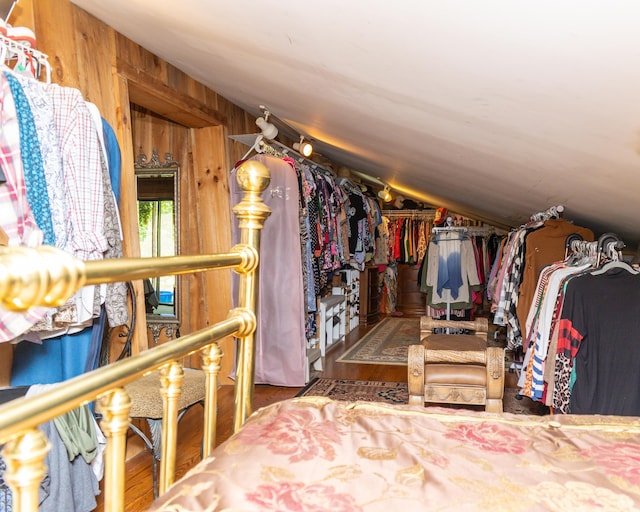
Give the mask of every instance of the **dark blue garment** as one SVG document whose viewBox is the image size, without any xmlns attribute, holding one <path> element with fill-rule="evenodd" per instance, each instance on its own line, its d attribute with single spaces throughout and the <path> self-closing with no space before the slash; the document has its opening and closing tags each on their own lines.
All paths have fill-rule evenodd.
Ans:
<svg viewBox="0 0 640 512">
<path fill-rule="evenodd" d="M 62 345 L 59 337 L 54 339 L 46 340 L 41 344 L 32 343 L 27 341 L 20 342 L 15 346 L 12 366 L 11 379 L 11 386 L 28 386 L 34 384 L 50 384 L 62 381 L 62 368 L 61 364 L 62 356 Z"/>
<path fill-rule="evenodd" d="M 10 87 L 15 106 L 20 132 L 20 147 L 26 190 L 27 200 L 32 211 L 37 225 L 43 231 L 45 245 L 55 245 L 55 236 L 52 219 L 47 185 L 40 146 L 34 119 L 28 99 L 25 94 L 22 87 L 16 78 L 9 73 L 4 72 Z"/>
<path fill-rule="evenodd" d="M 442 296 L 443 289 L 449 289 L 453 299 L 457 299 L 459 294 L 459 290 L 463 283 L 461 269 L 461 241 L 458 239 L 442 239 L 437 241 L 439 249 L 437 288 L 438 295 Z"/>
<path fill-rule="evenodd" d="M 88 352 L 88 355 L 85 366 L 85 372 L 95 369 L 99 366 L 99 360 L 106 318 L 106 311 L 103 305 L 100 314 L 97 318 L 94 318 L 93 325 L 91 332 L 92 333 L 90 345 Z"/>
<path fill-rule="evenodd" d="M 87 361 L 96 357 L 90 354 L 92 337 L 92 329 L 85 329 L 79 332 L 45 340 L 40 344 L 24 341 L 18 343 L 15 347 L 11 379 L 11 386 L 15 386 L 39 384 L 50 384 L 66 380 L 84 373 Z"/>
<path fill-rule="evenodd" d="M 121 174 L 121 153 L 115 133 L 111 127 L 103 117 L 102 120 L 105 148 L 107 153 L 108 165 L 111 184 L 116 200 L 116 202 L 119 206 L 120 200 Z"/>
</svg>

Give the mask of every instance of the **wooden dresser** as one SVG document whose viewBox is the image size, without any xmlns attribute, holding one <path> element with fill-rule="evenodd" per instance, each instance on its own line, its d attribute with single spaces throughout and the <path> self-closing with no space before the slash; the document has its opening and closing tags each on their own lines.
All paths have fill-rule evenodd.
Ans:
<svg viewBox="0 0 640 512">
<path fill-rule="evenodd" d="M 377 265 L 366 266 L 360 274 L 360 324 L 365 325 L 370 325 L 380 321 L 381 282 Z"/>
<path fill-rule="evenodd" d="M 422 316 L 426 314 L 426 294 L 422 293 L 418 284 L 418 275 L 421 265 L 398 264 L 397 287 L 397 304 L 396 308 L 398 312 L 401 312 L 408 316 Z"/>
</svg>

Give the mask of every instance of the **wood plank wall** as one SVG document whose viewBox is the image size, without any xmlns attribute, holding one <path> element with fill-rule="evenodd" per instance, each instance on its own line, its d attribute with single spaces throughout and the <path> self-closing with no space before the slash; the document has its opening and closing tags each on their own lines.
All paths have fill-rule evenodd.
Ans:
<svg viewBox="0 0 640 512">
<path fill-rule="evenodd" d="M 50 56 L 53 83 L 80 89 L 86 100 L 95 103 L 116 132 L 122 153 L 121 213 L 124 233 L 123 248 L 126 256 L 139 256 L 133 161 L 140 148 L 149 156 L 153 147 L 157 147 L 160 155 L 170 151 L 181 164 L 181 224 L 182 254 L 192 254 L 204 251 L 226 250 L 231 245 L 231 227 L 229 213 L 229 171 L 232 164 L 242 157 L 247 148 L 228 139 L 229 134 L 256 133 L 255 118 L 202 84 L 133 42 L 67 0 L 23 0 L 17 4 L 9 21 L 13 26 L 29 26 L 36 34 L 39 49 Z M 228 290 L 229 273 L 221 277 L 216 273 L 216 278 L 210 276 L 191 276 L 185 279 L 183 288 L 181 333 L 186 334 L 224 318 L 231 305 L 230 295 L 211 293 L 223 287 Z M 148 348 L 142 286 L 136 281 L 139 327 L 134 338 L 134 353 Z M 232 366 L 233 349 L 232 340 L 224 340 L 223 376 L 228 374 Z M 131 110 L 132 103 L 143 108 Z"/>
</svg>

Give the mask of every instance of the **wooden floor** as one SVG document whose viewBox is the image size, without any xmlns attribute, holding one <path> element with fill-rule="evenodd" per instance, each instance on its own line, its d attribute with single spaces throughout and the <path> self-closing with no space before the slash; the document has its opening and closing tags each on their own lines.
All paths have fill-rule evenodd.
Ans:
<svg viewBox="0 0 640 512">
<path fill-rule="evenodd" d="M 352 346 L 367 332 L 375 326 L 359 326 L 348 334 L 344 343 L 339 343 L 328 352 L 324 362 L 324 368 L 321 377 L 366 380 L 378 380 L 394 382 L 403 382 L 407 380 L 407 366 L 398 366 L 344 363 L 336 363 L 336 359 Z M 151 460 L 150 454 L 143 451 L 128 461 L 126 467 L 125 494 L 126 512 L 134 512 L 147 510 L 153 500 Z M 179 445 L 176 466 L 176 480 L 199 460 L 203 413 L 201 407 L 194 407 L 185 415 L 180 424 L 178 433 Z M 227 439 L 232 434 L 233 396 L 233 386 L 223 386 L 220 391 L 218 415 L 217 444 Z M 254 394 L 254 409 L 259 408 L 284 399 L 293 397 L 304 388 L 279 387 L 266 385 L 257 385 Z M 97 511 L 104 510 L 100 496 Z"/>
</svg>

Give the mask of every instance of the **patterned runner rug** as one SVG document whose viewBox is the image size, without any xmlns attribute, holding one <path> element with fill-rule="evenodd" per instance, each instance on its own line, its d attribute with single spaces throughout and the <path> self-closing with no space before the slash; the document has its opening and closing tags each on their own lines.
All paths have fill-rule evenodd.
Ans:
<svg viewBox="0 0 640 512">
<path fill-rule="evenodd" d="M 407 359 L 408 345 L 419 343 L 420 318 L 387 317 L 366 334 L 351 348 L 336 361 L 347 363 L 401 365 L 407 365 Z"/>
<path fill-rule="evenodd" d="M 325 396 L 335 400 L 350 401 L 355 401 L 359 400 L 397 404 L 408 404 L 408 391 L 406 382 L 392 382 L 318 378 L 309 383 L 297 396 Z M 506 388 L 503 400 L 504 412 L 519 414 L 540 415 L 549 414 L 549 409 L 542 404 L 525 397 L 517 398 L 517 388 Z M 469 409 L 478 410 L 483 410 L 484 406 L 468 406 Z M 441 407 L 455 407 L 443 403 Z"/>
</svg>

